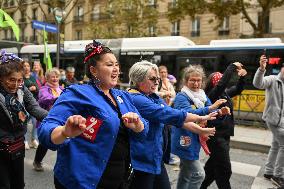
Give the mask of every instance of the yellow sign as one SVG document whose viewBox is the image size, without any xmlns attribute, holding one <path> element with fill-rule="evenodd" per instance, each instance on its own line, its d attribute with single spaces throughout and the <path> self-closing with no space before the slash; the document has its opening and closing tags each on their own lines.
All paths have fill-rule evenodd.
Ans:
<svg viewBox="0 0 284 189">
<path fill-rule="evenodd" d="M 265 91 L 261 90 L 244 90 L 240 95 L 233 98 L 234 108 L 234 110 L 237 110 L 249 112 L 263 112 L 263 111 L 265 104 Z"/>
</svg>

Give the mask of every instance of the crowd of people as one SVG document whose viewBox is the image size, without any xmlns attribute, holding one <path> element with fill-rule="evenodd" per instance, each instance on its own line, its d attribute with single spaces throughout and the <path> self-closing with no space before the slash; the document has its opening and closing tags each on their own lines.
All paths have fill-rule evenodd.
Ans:
<svg viewBox="0 0 284 189">
<path fill-rule="evenodd" d="M 11 189 L 24 188 L 24 164 L 25 150 L 36 147 L 36 152 L 33 164 L 35 171 L 45 171 L 42 162 L 44 157 L 49 149 L 57 151 L 57 158 L 54 168 L 54 185 L 56 189 L 90 188 L 107 189 L 157 189 L 171 189 L 168 175 L 164 163 L 173 164 L 174 161 L 178 161 L 180 168 L 177 185 L 177 189 L 205 189 L 215 181 L 219 189 L 231 189 L 230 178 L 232 173 L 230 158 L 230 137 L 234 135 L 233 97 L 240 94 L 244 89 L 247 72 L 243 65 L 238 62 L 231 63 L 226 69 L 224 73 L 214 72 L 206 78 L 204 68 L 200 65 L 191 65 L 184 70 L 181 89 L 174 85 L 177 81 L 173 75 L 169 75 L 166 66 L 158 66 L 148 61 L 135 62 L 129 71 L 130 88 L 126 91 L 115 88 L 119 81 L 120 66 L 112 50 L 96 41 L 86 46 L 84 63 L 89 81 L 82 83 L 75 79 L 75 67 L 68 67 L 64 70 L 55 68 L 44 71 L 39 61 L 29 62 L 3 50 L 0 53 L 0 118 L 2 123 L 0 127 L 0 188 Z M 280 188 L 284 186 L 283 142 L 284 128 L 283 104 L 284 94 L 284 64 L 278 76 L 264 76 L 267 62 L 267 58 L 263 54 L 260 58 L 260 68 L 256 71 L 253 83 L 256 88 L 266 89 L 266 105 L 263 118 L 273 134 L 273 140 L 266 165 L 264 177 L 271 180 Z M 204 167 L 200 164 L 199 157 L 201 148 L 209 157 Z M 234 85 L 228 83 L 235 74 L 239 78 Z M 29 122 L 31 126 L 31 134 L 27 134 L 27 126 Z"/>
</svg>

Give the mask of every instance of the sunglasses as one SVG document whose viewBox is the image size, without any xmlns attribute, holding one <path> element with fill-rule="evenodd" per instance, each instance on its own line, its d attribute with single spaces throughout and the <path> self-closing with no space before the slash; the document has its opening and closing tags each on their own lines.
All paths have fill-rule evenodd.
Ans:
<svg viewBox="0 0 284 189">
<path fill-rule="evenodd" d="M 155 83 L 158 81 L 159 84 L 161 82 L 161 78 L 159 77 L 154 77 L 156 76 L 149 78 L 147 79 Z"/>
</svg>

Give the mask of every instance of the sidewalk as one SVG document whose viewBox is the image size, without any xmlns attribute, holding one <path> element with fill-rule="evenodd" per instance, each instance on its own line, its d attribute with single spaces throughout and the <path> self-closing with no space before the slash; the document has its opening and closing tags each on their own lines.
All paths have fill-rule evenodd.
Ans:
<svg viewBox="0 0 284 189">
<path fill-rule="evenodd" d="M 246 126 L 240 126 L 236 125 L 235 128 L 235 136 L 231 138 L 231 147 L 236 148 L 253 151 L 263 152 L 264 153 L 268 153 L 271 143 L 272 139 L 272 135 L 270 131 L 268 129 L 264 129 Z"/>
</svg>

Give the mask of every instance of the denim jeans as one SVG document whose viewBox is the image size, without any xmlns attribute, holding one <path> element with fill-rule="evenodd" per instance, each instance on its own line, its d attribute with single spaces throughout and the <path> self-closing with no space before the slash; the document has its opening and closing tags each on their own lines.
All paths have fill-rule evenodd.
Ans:
<svg viewBox="0 0 284 189">
<path fill-rule="evenodd" d="M 38 139 L 37 134 L 37 130 L 36 125 L 37 121 L 36 118 L 32 117 L 31 118 L 30 120 L 32 124 L 31 139 L 32 140 L 36 139 L 37 140 Z M 25 141 L 28 141 L 28 130 L 27 133 L 25 135 Z"/>
<path fill-rule="evenodd" d="M 274 176 L 284 178 L 284 127 L 282 126 L 276 126 L 268 124 L 267 125 L 270 130 L 271 130 L 272 134 L 272 143 L 269 151 L 268 158 L 268 159 L 265 165 L 265 174 L 274 175 Z"/>
<path fill-rule="evenodd" d="M 189 160 L 181 159 L 180 162 L 180 171 L 177 184 L 177 189 L 199 189 L 201 185 L 201 184 L 205 177 L 205 173 L 203 168 L 199 160 Z"/>
</svg>

